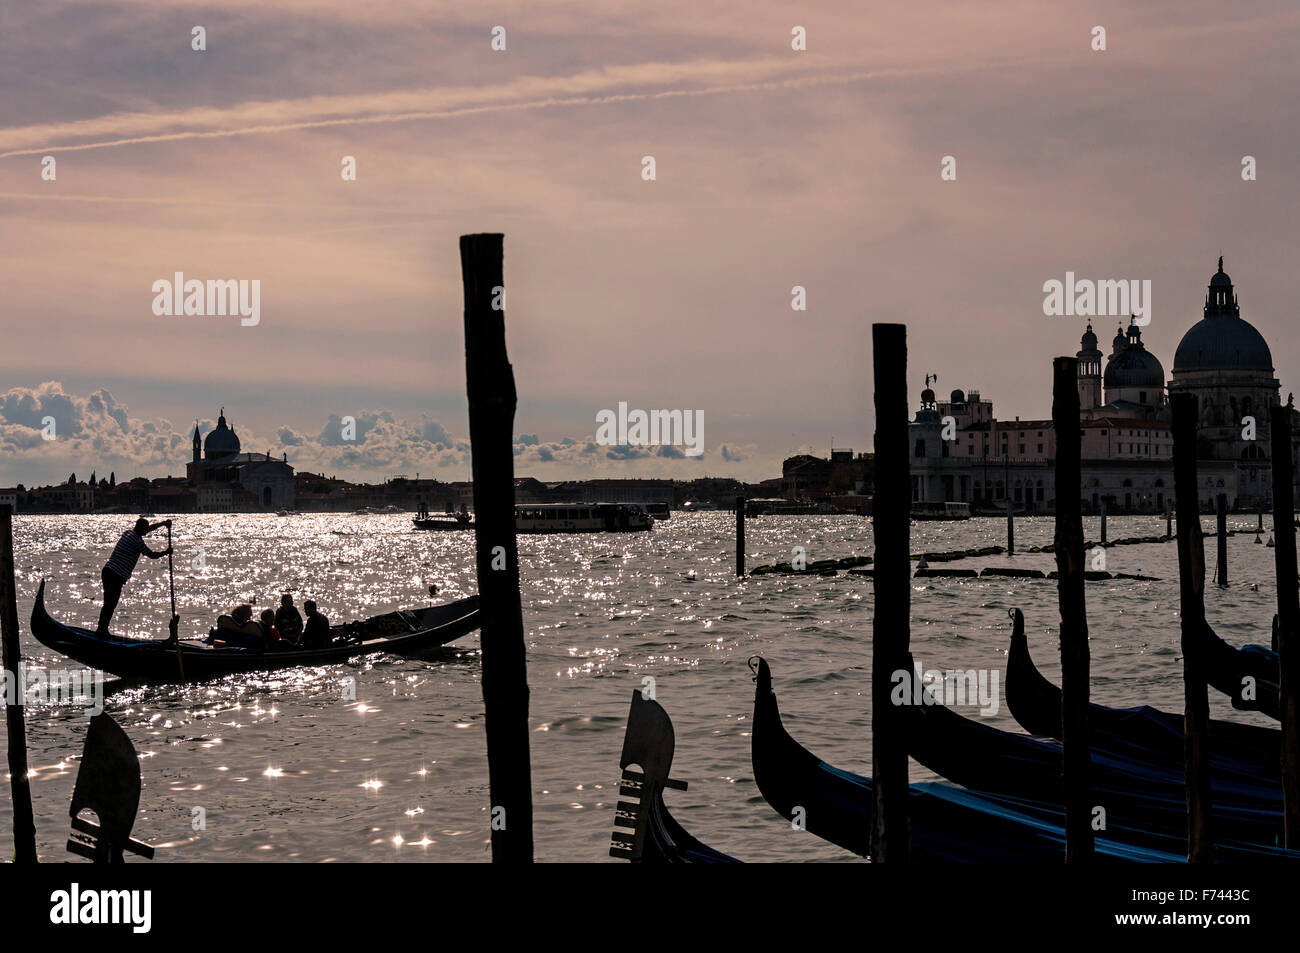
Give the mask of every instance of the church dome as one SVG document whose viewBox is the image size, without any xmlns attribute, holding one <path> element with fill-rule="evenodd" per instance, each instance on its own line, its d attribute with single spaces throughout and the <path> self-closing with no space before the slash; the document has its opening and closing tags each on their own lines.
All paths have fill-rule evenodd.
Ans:
<svg viewBox="0 0 1300 953">
<path fill-rule="evenodd" d="M 234 430 L 228 427 L 224 412 L 219 416 L 216 428 L 209 433 L 203 442 L 205 458 L 216 458 L 234 455 L 240 453 L 240 441 Z"/>
<path fill-rule="evenodd" d="M 1221 257 L 1218 271 L 1211 279 L 1204 309 L 1204 318 L 1186 332 L 1176 350 L 1173 372 L 1230 369 L 1248 369 L 1272 373 L 1274 369 L 1269 347 L 1258 330 L 1242 318 L 1230 278 L 1223 270 Z"/>
<path fill-rule="evenodd" d="M 1164 386 L 1165 376 L 1162 364 L 1154 354 L 1146 350 L 1141 341 L 1141 329 L 1134 323 L 1128 328 L 1127 337 L 1118 334 L 1115 342 L 1117 350 L 1108 362 L 1104 374 L 1104 384 L 1109 394 L 1112 389 L 1129 388 L 1140 388 L 1159 391 Z"/>
<path fill-rule="evenodd" d="M 959 389 L 954 389 L 950 395 L 950 403 L 955 404 L 962 404 L 966 402 L 966 398 L 964 392 Z"/>
<path fill-rule="evenodd" d="M 1113 388 L 1143 388 L 1158 390 L 1164 387 L 1165 376 L 1162 364 L 1155 355 L 1143 348 L 1130 348 L 1115 357 L 1107 364 L 1104 375 L 1104 384 L 1108 391 Z"/>
</svg>

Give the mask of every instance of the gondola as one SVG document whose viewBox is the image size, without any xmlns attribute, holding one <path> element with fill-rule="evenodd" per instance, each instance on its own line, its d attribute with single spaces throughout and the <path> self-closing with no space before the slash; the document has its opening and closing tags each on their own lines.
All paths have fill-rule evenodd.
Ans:
<svg viewBox="0 0 1300 953">
<path fill-rule="evenodd" d="M 1089 706 L 1089 727 L 1093 735 L 1092 745 L 1123 753 L 1144 752 L 1150 759 L 1181 765 L 1184 757 L 1183 717 L 1148 706 L 1120 709 L 1093 704 Z M 1061 690 L 1041 674 L 1032 660 L 1025 634 L 1024 617 L 1019 609 L 1011 610 L 1013 625 L 1003 696 L 1013 717 L 1030 734 L 1059 739 L 1061 735 Z M 1281 731 L 1274 729 L 1219 720 L 1210 720 L 1210 746 L 1212 761 L 1217 768 L 1275 780 L 1280 774 Z"/>
<path fill-rule="evenodd" d="M 635 863 L 658 864 L 713 863 L 740 863 L 736 859 L 705 845 L 689 833 L 672 817 L 663 801 L 663 790 L 668 787 L 684 790 L 687 783 L 669 778 L 675 746 L 675 735 L 671 720 L 661 705 L 636 689 L 632 696 L 620 765 L 622 772 L 618 794 L 631 800 L 617 801 L 614 826 L 631 830 L 616 830 L 611 836 L 609 855 Z M 642 770 L 633 770 L 633 764 Z"/>
<path fill-rule="evenodd" d="M 129 680 L 153 683 L 180 683 L 179 662 L 183 662 L 185 681 L 196 681 L 244 672 L 341 663 L 358 656 L 378 652 L 417 657 L 476 629 L 480 624 L 478 595 L 439 606 L 389 613 L 358 622 L 332 627 L 332 632 L 349 642 L 311 650 L 261 651 L 242 648 L 212 648 L 191 640 L 180 640 L 181 661 L 174 643 L 107 636 L 58 622 L 49 615 L 44 604 L 44 579 L 38 589 L 31 617 L 31 633 L 45 646 L 83 664 Z"/>
<path fill-rule="evenodd" d="M 1230 698 L 1233 707 L 1239 710 L 1261 712 L 1276 720 L 1281 720 L 1280 692 L 1280 666 L 1278 654 L 1265 646 L 1250 644 L 1237 649 L 1219 637 L 1207 623 L 1203 627 L 1201 645 L 1209 684 Z"/>
<path fill-rule="evenodd" d="M 937 782 L 911 783 L 908 804 L 913 860 L 1060 864 L 1064 851 L 1064 811 L 1058 804 L 1019 796 L 976 791 Z M 873 792 L 871 779 L 836 768 L 822 761 L 794 740 L 783 727 L 767 661 L 754 658 L 756 690 L 752 737 L 754 775 L 759 791 L 777 813 L 828 841 L 864 857 L 869 853 Z M 1094 840 L 1097 857 L 1100 861 L 1174 863 L 1185 861 L 1185 833 L 1146 829 L 1112 818 Z M 1216 860 L 1237 862 L 1300 861 L 1300 853 L 1265 846 L 1223 842 L 1216 844 Z"/>
<path fill-rule="evenodd" d="M 909 705 L 909 752 L 916 761 L 953 782 L 975 790 L 1014 796 L 1054 805 L 1063 805 L 1062 748 L 1058 743 L 1006 732 L 979 721 L 966 718 L 940 703 Z M 1124 754 L 1104 747 L 1105 735 L 1100 733 L 1091 751 L 1091 785 L 1096 804 L 1105 808 L 1108 825 L 1120 824 L 1140 832 L 1159 832 L 1170 835 L 1186 831 L 1185 777 L 1182 764 L 1149 759 L 1136 749 Z M 1282 832 L 1282 790 L 1280 780 L 1258 778 L 1212 766 L 1211 784 L 1216 838 L 1254 845 L 1273 844 Z"/>
</svg>

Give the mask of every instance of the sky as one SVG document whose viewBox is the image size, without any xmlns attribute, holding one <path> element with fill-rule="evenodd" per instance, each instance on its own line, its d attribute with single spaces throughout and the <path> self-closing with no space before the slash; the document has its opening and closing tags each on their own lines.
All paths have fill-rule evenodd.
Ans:
<svg viewBox="0 0 1300 953">
<path fill-rule="evenodd" d="M 1052 356 L 1075 353 L 1085 319 L 1044 315 L 1044 282 L 1065 276 L 1152 281 L 1151 322 L 1142 337 L 1170 371 L 1179 336 L 1199 318 L 1206 285 L 1222 253 L 1246 318 L 1268 339 L 1284 395 L 1300 382 L 1295 320 L 1300 10 L 1290 3 L 1104 2 L 702 4 L 695 0 L 512 3 L 116 0 L 0 7 L 0 486 L 103 476 L 182 474 L 196 420 L 206 433 L 223 405 L 246 450 L 286 453 L 294 467 L 368 481 L 403 474 L 465 480 L 470 473 L 458 237 L 469 232 L 504 232 L 507 342 L 518 388 L 515 474 L 549 480 L 594 477 L 778 477 L 785 456 L 872 445 L 871 323 L 906 323 L 911 406 L 932 372 L 939 391 L 979 389 L 1001 418 L 1049 416 Z M 179 272 L 187 278 L 259 281 L 259 323 L 246 327 L 236 315 L 155 315 L 153 283 Z M 704 450 L 598 444 L 597 415 L 624 402 L 629 408 L 699 411 Z M 1104 348 L 1113 333 L 1110 317 L 1095 319 Z M 1243 156 L 1255 157 L 1256 179 L 1242 179 Z M 357 420 L 356 440 L 342 439 L 343 418 Z M 343 157 L 355 157 L 356 180 L 342 178 Z M 206 50 L 192 50 L 194 27 L 203 26 Z"/>
</svg>

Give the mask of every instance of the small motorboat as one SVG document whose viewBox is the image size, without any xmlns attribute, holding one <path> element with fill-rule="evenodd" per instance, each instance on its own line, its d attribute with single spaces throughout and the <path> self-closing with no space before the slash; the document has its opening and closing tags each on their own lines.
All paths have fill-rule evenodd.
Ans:
<svg viewBox="0 0 1300 953">
<path fill-rule="evenodd" d="M 464 530 L 473 529 L 473 522 L 467 513 L 460 513 L 452 516 L 442 518 L 436 517 L 417 517 L 412 520 L 415 529 L 432 531 L 443 530 Z"/>
</svg>

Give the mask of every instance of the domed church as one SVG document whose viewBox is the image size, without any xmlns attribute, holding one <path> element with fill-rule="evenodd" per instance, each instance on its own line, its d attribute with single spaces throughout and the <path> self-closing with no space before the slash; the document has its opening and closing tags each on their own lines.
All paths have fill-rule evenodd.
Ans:
<svg viewBox="0 0 1300 953">
<path fill-rule="evenodd" d="M 261 509 L 288 509 L 294 506 L 294 468 L 287 464 L 287 455 L 278 460 L 269 454 L 241 453 L 241 443 L 235 430 L 228 425 L 223 406 L 215 427 L 201 440 L 199 427 L 196 422 L 192 440 L 192 460 L 187 466 L 187 475 L 197 488 L 197 508 L 201 512 L 255 511 Z"/>
<path fill-rule="evenodd" d="M 1103 375 L 1100 351 L 1097 347 L 1097 337 L 1090 323 L 1081 340 L 1081 348 L 1077 355 L 1079 363 L 1078 375 L 1081 411 L 1085 419 L 1116 415 L 1132 418 L 1156 418 L 1164 409 L 1165 374 L 1162 364 L 1154 354 L 1146 349 L 1141 339 L 1141 330 L 1132 320 L 1127 330 L 1117 329 Z M 1104 383 L 1105 403 L 1100 400 Z"/>
<path fill-rule="evenodd" d="M 1209 284 L 1202 318 L 1185 333 L 1176 350 L 1169 394 L 1189 393 L 1197 396 L 1200 415 L 1198 432 L 1202 442 L 1201 456 L 1210 453 L 1212 459 L 1237 461 L 1237 496 L 1240 503 L 1255 505 L 1271 498 L 1269 408 L 1280 403 L 1280 383 L 1275 377 L 1270 349 L 1258 329 L 1243 319 L 1231 279 L 1224 271 L 1222 256 Z M 1245 418 L 1254 418 L 1255 439 L 1242 439 L 1249 422 Z"/>
<path fill-rule="evenodd" d="M 1275 378 L 1271 352 L 1261 333 L 1242 317 L 1234 287 L 1220 257 L 1218 270 L 1210 279 L 1202 317 L 1186 331 L 1176 349 L 1169 381 L 1161 360 L 1147 348 L 1136 320 L 1118 329 L 1106 356 L 1091 323 L 1082 336 L 1076 358 L 1081 430 L 1082 500 L 1089 512 L 1163 512 L 1174 497 L 1172 413 L 1167 395 L 1192 394 L 1198 399 L 1198 499 L 1202 508 L 1213 508 L 1217 494 L 1226 494 L 1230 507 L 1245 511 L 1272 504 L 1269 409 L 1280 404 L 1280 382 Z M 999 512 L 1008 502 L 1029 512 L 1048 512 L 1055 506 L 1055 431 L 1051 418 L 998 420 L 991 402 L 974 391 L 953 390 L 950 401 L 937 400 L 928 375 L 920 409 L 911 423 L 913 499 L 919 502 L 967 502 L 975 512 Z M 1292 409 L 1291 467 L 1300 459 L 1300 412 Z"/>
</svg>

